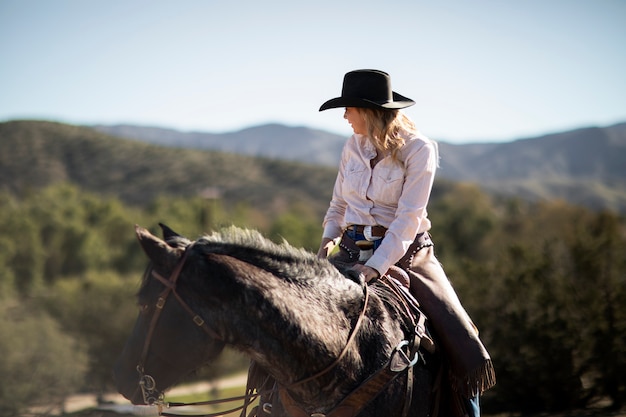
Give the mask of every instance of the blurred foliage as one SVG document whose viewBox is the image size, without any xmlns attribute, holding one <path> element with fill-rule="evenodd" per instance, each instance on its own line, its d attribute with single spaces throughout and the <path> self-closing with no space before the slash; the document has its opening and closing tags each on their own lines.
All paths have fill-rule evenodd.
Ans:
<svg viewBox="0 0 626 417">
<path fill-rule="evenodd" d="M 37 298 L 53 318 L 63 326 L 64 332 L 81 342 L 88 354 L 89 362 L 82 389 L 91 392 L 104 392 L 111 389 L 111 366 L 123 348 L 128 332 L 133 326 L 137 311 L 134 295 L 139 283 L 135 276 L 125 278 L 114 272 L 98 272 L 94 271 L 73 279 L 61 279 L 52 284 L 46 292 Z"/>
<path fill-rule="evenodd" d="M 158 222 L 165 222 L 177 231 L 193 238 L 220 227 L 235 224 L 261 230 L 278 241 L 286 240 L 311 250 L 318 245 L 322 230 L 315 213 L 306 206 L 297 203 L 292 207 L 286 203 L 273 219 L 242 203 L 227 211 L 219 199 L 169 197 L 158 197 L 144 208 L 128 207 L 115 198 L 100 197 L 68 184 L 58 184 L 33 191 L 20 198 L 6 192 L 0 194 L 0 287 L 0 302 L 12 306 L 2 309 L 0 328 L 0 370 L 16 384 L 0 384 L 0 402 L 6 405 L 5 414 L 18 413 L 19 409 L 44 401 L 61 402 L 64 395 L 76 392 L 102 393 L 114 389 L 111 373 L 113 364 L 121 350 L 136 318 L 135 295 L 147 260 L 136 241 L 133 229 L 135 224 L 145 225 L 159 234 Z M 199 370 L 193 378 L 210 378 L 246 369 L 249 360 L 228 349 L 217 362 Z M 47 384 L 56 374 L 55 389 L 41 386 L 33 377 L 33 371 L 42 374 L 41 384 Z"/>
<path fill-rule="evenodd" d="M 0 416 L 18 416 L 28 406 L 40 405 L 48 407 L 61 405 L 64 397 L 78 391 L 83 383 L 88 357 L 80 342 L 63 331 L 60 324 L 28 301 L 2 300 L 0 304 L 0 373 L 3 381 L 0 385 Z"/>
<path fill-rule="evenodd" d="M 595 212 L 556 201 L 537 203 L 491 197 L 474 185 L 437 183 L 429 209 L 437 252 L 463 302 L 479 328 L 496 366 L 498 384 L 483 397 L 484 412 L 523 412 L 564 410 L 592 405 L 599 398 L 609 398 L 614 407 L 621 407 L 626 397 L 626 279 L 626 220 L 612 212 Z M 111 368 L 136 318 L 134 296 L 147 261 L 136 242 L 132 227 L 137 223 L 157 233 L 160 221 L 193 239 L 206 232 L 230 224 L 257 229 L 275 241 L 286 241 L 315 252 L 321 235 L 321 218 L 317 209 L 297 199 L 274 201 L 273 209 L 267 212 L 245 201 L 233 205 L 218 196 L 157 196 L 139 208 L 114 198 L 89 193 L 73 185 L 60 183 L 16 196 L 8 192 L 0 192 L 0 375 L 14 383 L 0 385 L 0 413 L 8 415 L 27 405 L 81 391 L 100 392 L 112 389 Z M 229 351 L 219 361 L 195 375 L 204 379 L 247 367 L 246 360 Z"/>
<path fill-rule="evenodd" d="M 475 189 L 460 185 L 458 191 L 440 199 L 431 206 L 436 231 L 435 242 L 442 247 L 440 258 L 466 307 L 481 330 L 481 336 L 492 354 L 497 371 L 498 383 L 484 398 L 484 409 L 491 412 L 514 411 L 531 412 L 568 410 L 588 406 L 601 398 L 610 398 L 613 409 L 622 407 L 626 398 L 626 309 L 626 224 L 623 218 L 611 212 L 594 212 L 557 201 L 532 204 L 512 199 L 495 203 Z"/>
</svg>

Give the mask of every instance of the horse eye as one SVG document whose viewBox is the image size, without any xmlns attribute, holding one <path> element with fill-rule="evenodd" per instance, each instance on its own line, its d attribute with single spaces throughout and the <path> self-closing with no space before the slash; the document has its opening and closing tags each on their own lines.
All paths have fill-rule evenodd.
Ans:
<svg viewBox="0 0 626 417">
<path fill-rule="evenodd" d="M 147 312 L 149 308 L 148 304 L 139 304 L 138 306 L 141 313 L 143 313 Z"/>
</svg>

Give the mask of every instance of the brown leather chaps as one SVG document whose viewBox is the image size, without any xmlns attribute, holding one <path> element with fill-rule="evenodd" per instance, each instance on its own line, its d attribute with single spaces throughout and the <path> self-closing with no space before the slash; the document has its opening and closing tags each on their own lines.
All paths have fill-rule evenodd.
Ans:
<svg viewBox="0 0 626 417">
<path fill-rule="evenodd" d="M 418 235 L 405 254 L 396 265 L 408 273 L 410 280 L 410 292 L 416 299 L 428 318 L 444 353 L 450 384 L 453 391 L 468 399 L 480 394 L 495 385 L 495 373 L 490 356 L 479 337 L 478 331 L 459 299 L 441 265 L 435 256 L 434 245 L 427 231 Z M 344 270 L 359 261 L 359 248 L 353 240 L 344 233 L 337 252 L 328 259 L 339 269 Z"/>
</svg>

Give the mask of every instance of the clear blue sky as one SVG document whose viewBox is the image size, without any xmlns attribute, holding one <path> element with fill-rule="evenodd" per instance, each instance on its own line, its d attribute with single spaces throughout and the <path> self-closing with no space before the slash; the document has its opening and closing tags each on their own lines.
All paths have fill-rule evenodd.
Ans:
<svg viewBox="0 0 626 417">
<path fill-rule="evenodd" d="M 406 110 L 423 132 L 437 140 L 454 142 L 503 141 L 592 125 L 603 126 L 626 120 L 626 0 L 376 0 L 253 1 L 223 0 L 0 0 L 0 121 L 22 118 L 39 118 L 77 124 L 103 124 L 128 123 L 213 132 L 229 131 L 269 122 L 317 128 L 348 135 L 350 131 L 339 109 L 317 112 L 321 102 L 339 95 L 344 72 L 359 68 L 377 68 L 391 73 L 394 90 L 415 100 L 418 104 Z"/>
</svg>

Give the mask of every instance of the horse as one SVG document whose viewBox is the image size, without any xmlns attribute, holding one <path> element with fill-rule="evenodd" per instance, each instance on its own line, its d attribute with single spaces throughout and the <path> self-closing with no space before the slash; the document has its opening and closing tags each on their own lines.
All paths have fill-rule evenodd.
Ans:
<svg viewBox="0 0 626 417">
<path fill-rule="evenodd" d="M 327 260 L 286 243 L 274 243 L 256 231 L 233 226 L 192 241 L 162 224 L 163 240 L 137 225 L 135 230 L 139 243 L 150 260 L 137 295 L 139 314 L 133 329 L 113 370 L 117 390 L 134 404 L 161 404 L 164 391 L 188 374 L 215 359 L 227 345 L 245 354 L 254 366 L 276 382 L 269 391 L 273 404 L 263 404 L 257 415 L 286 416 L 308 416 L 367 417 L 379 415 L 417 417 L 430 415 L 433 398 L 433 386 L 439 367 L 438 354 L 419 341 L 431 341 L 424 329 L 425 315 L 418 319 L 399 294 L 404 292 L 382 278 L 367 284 L 357 275 L 341 271 Z"/>
</svg>

